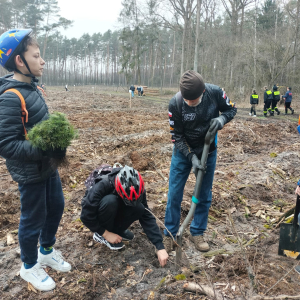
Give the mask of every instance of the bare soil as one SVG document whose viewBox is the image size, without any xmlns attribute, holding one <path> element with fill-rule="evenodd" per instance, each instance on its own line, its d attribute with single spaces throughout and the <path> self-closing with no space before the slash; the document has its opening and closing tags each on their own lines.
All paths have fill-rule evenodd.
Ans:
<svg viewBox="0 0 300 300">
<path fill-rule="evenodd" d="M 67 92 L 52 88 L 47 91 L 47 102 L 51 112 L 56 111 L 64 112 L 79 131 L 79 137 L 67 150 L 69 166 L 60 170 L 66 205 L 57 235 L 56 249 L 61 250 L 66 260 L 72 264 L 72 271 L 66 274 L 48 270 L 58 286 L 54 291 L 43 293 L 30 291 L 19 275 L 21 264 L 17 232 L 20 214 L 20 207 L 18 187 L 7 172 L 4 159 L 0 159 L 0 299 L 208 299 L 207 297 L 184 291 L 183 284 L 188 281 L 214 286 L 227 299 L 249 299 L 250 283 L 247 270 L 251 264 L 255 277 L 254 293 L 262 295 L 300 295 L 300 276 L 292 269 L 298 262 L 291 258 L 278 256 L 279 228 L 275 228 L 278 218 L 295 204 L 294 190 L 299 176 L 298 170 L 300 142 L 296 128 L 298 115 L 279 116 L 264 118 L 260 110 L 257 118 L 250 117 L 248 108 L 238 109 L 237 117 L 219 132 L 218 159 L 213 190 L 213 200 L 209 216 L 208 229 L 205 236 L 213 251 L 223 249 L 208 258 L 198 252 L 188 238 L 188 231 L 184 236 L 184 256 L 181 267 L 176 269 L 174 252 L 165 268 L 160 267 L 154 252 L 154 248 L 145 235 L 139 223 L 134 223 L 131 228 L 135 235 L 134 241 L 126 244 L 125 250 L 111 251 L 106 246 L 93 243 L 92 234 L 80 221 L 81 200 L 85 192 L 84 181 L 95 167 L 103 163 L 112 164 L 116 162 L 131 165 L 140 171 L 145 181 L 149 205 L 156 216 L 160 219 L 159 225 L 163 230 L 164 213 L 167 201 L 169 169 L 173 146 L 170 140 L 167 110 L 169 96 L 158 98 L 150 97 L 134 98 L 130 109 L 127 94 L 115 92 L 110 93 L 85 89 Z M 191 173 L 185 189 L 182 207 L 182 221 L 188 213 L 196 177 Z M 7 246 L 7 236 L 10 232 L 16 243 Z M 173 276 L 184 273 L 183 280 L 176 280 Z M 234 227 L 229 219 L 229 215 L 234 222 Z"/>
</svg>

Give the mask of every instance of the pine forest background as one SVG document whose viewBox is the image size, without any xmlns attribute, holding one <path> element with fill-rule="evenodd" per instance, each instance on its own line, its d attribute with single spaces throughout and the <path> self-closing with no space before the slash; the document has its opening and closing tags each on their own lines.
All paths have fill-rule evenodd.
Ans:
<svg viewBox="0 0 300 300">
<path fill-rule="evenodd" d="M 131 84 L 140 84 L 152 87 L 177 87 L 180 76 L 186 69 L 193 69 L 202 74 L 206 82 L 210 82 L 221 86 L 238 95 L 249 94 L 252 88 L 259 89 L 265 85 L 279 84 L 292 86 L 294 92 L 300 89 L 299 34 L 300 0 L 281 1 L 269 0 L 123 0 L 119 20 L 119 29 L 114 31 L 109 30 L 105 33 L 85 34 L 78 39 L 65 37 L 64 30 L 72 25 L 72 20 L 65 19 L 59 12 L 59 6 L 56 0 L 0 0 L 0 33 L 13 28 L 32 28 L 39 42 L 42 56 L 46 61 L 46 66 L 42 80 L 47 85 L 81 85 L 98 84 L 127 86 Z M 1 68 L 0 75 L 4 75 L 5 71 Z"/>
</svg>

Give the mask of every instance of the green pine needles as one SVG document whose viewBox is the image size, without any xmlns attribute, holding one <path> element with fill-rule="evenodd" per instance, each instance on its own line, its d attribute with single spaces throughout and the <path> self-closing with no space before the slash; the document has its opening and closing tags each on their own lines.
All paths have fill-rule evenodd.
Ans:
<svg viewBox="0 0 300 300">
<path fill-rule="evenodd" d="M 43 121 L 35 125 L 28 133 L 28 137 L 30 142 L 33 146 L 41 149 L 44 151 L 48 150 L 61 149 L 65 149 L 70 145 L 72 140 L 78 137 L 78 133 L 76 129 L 70 123 L 66 117 L 65 114 L 57 112 L 52 113 L 54 114 L 50 114 L 49 119 Z"/>
</svg>

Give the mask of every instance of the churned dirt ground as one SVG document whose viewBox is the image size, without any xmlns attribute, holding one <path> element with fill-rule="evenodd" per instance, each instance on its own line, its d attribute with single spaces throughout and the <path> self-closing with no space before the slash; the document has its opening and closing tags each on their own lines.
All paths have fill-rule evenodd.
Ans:
<svg viewBox="0 0 300 300">
<path fill-rule="evenodd" d="M 164 213 L 167 201 L 169 169 L 173 147 L 170 140 L 167 107 L 169 95 L 161 98 L 147 97 L 139 98 L 135 97 L 130 108 L 127 94 L 113 91 L 109 92 L 98 89 L 95 93 L 89 87 L 66 92 L 61 88 L 48 88 L 47 102 L 51 112 L 56 111 L 64 112 L 79 131 L 79 137 L 68 149 L 69 166 L 60 170 L 65 198 L 65 211 L 58 230 L 56 248 L 62 251 L 66 260 L 72 264 L 72 271 L 66 274 L 48 270 L 58 285 L 54 291 L 43 293 L 30 291 L 19 275 L 21 263 L 18 242 L 18 226 L 20 214 L 19 192 L 16 184 L 7 172 L 4 159 L 0 158 L 0 299 L 213 299 L 211 297 L 186 291 L 183 287 L 186 283 L 192 282 L 206 286 L 222 295 L 221 299 L 250 299 L 251 295 L 271 296 L 300 294 L 300 276 L 292 269 L 298 262 L 291 258 L 278 256 L 279 227 L 276 228 L 281 216 L 295 205 L 294 189 L 300 176 L 299 161 L 300 137 L 296 130 L 298 114 L 263 118 L 260 107 L 257 118 L 249 117 L 247 105 L 237 103 L 238 115 L 219 134 L 218 160 L 215 175 L 212 206 L 210 211 L 208 229 L 205 236 L 211 247 L 212 251 L 204 255 L 196 251 L 188 238 L 188 230 L 184 236 L 182 264 L 176 268 L 174 252 L 165 268 L 160 267 L 152 246 L 138 222 L 134 223 L 131 228 L 136 238 L 121 251 L 110 251 L 106 246 L 93 243 L 92 234 L 80 221 L 81 200 L 85 192 L 84 181 L 95 167 L 103 163 L 113 164 L 117 162 L 130 165 L 139 170 L 144 178 L 150 207 L 159 220 L 158 225 L 163 229 Z M 185 190 L 182 207 L 182 221 L 188 213 L 196 177 L 191 173 Z M 248 272 L 253 269 L 253 281 L 249 280 Z"/>
</svg>

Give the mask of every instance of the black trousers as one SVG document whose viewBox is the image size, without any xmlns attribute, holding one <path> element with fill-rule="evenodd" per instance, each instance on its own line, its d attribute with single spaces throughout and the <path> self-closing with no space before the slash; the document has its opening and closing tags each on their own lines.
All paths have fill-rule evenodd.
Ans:
<svg viewBox="0 0 300 300">
<path fill-rule="evenodd" d="M 293 110 L 291 107 L 291 102 L 285 102 L 285 113 L 287 113 L 287 111 L 289 108 L 292 112 Z"/>
<path fill-rule="evenodd" d="M 141 218 L 143 214 L 145 209 L 142 203 L 139 203 L 135 206 L 127 206 L 119 196 L 112 194 L 110 194 L 102 198 L 98 211 L 98 216 L 101 226 L 107 230 L 114 233 L 119 234 L 123 232 L 135 221 Z"/>
<path fill-rule="evenodd" d="M 271 107 L 272 100 L 266 100 L 264 104 L 264 111 L 263 109 L 264 115 L 267 115 L 267 112 L 271 110 L 270 105 Z"/>
</svg>

